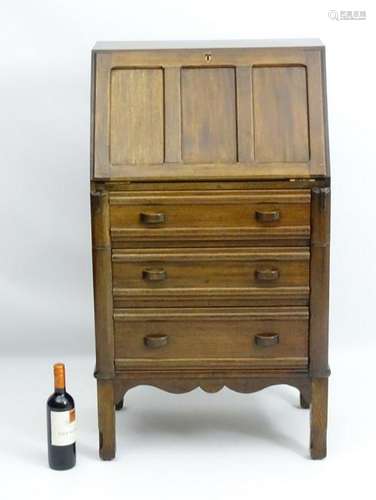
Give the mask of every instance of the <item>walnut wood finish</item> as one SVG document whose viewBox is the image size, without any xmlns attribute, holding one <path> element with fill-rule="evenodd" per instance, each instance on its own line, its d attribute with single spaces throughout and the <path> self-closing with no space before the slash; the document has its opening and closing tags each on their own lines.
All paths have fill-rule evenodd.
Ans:
<svg viewBox="0 0 376 500">
<path fill-rule="evenodd" d="M 236 161 L 237 157 L 236 127 L 235 76 L 235 68 L 205 68 L 181 68 L 181 94 L 182 118 L 181 122 L 182 130 L 182 161 L 186 163 L 231 163 Z M 217 119 L 224 116 L 228 119 Z"/>
<path fill-rule="evenodd" d="M 304 308 L 268 308 L 238 309 L 226 308 L 204 309 L 149 309 L 115 310 L 114 316 L 115 332 L 115 367 L 126 369 L 148 367 L 148 369 L 176 368 L 229 367 L 237 368 L 254 367 L 286 367 L 299 369 L 307 369 L 308 355 L 308 310 Z M 155 346 L 164 347 L 159 349 L 148 349 Z M 150 338 L 150 344 L 143 341 Z M 276 336 L 280 341 L 275 341 Z"/>
<path fill-rule="evenodd" d="M 146 246 L 171 244 L 173 240 L 198 242 L 237 241 L 247 241 L 249 245 L 258 240 L 272 244 L 273 240 L 285 241 L 287 246 L 299 239 L 301 244 L 308 244 L 310 232 L 310 191 L 306 190 L 247 191 L 249 192 L 220 191 L 211 191 L 196 193 L 162 192 L 147 192 L 124 196 L 121 192 L 110 195 L 111 233 L 114 247 L 127 246 L 128 242 L 137 241 Z"/>
<path fill-rule="evenodd" d="M 114 385 L 116 398 L 116 401 L 123 401 L 124 394 L 130 389 L 138 385 L 149 385 L 176 394 L 186 393 L 196 388 L 199 388 L 208 393 L 215 393 L 226 387 L 237 392 L 244 393 L 250 393 L 261 390 L 269 386 L 286 384 L 297 388 L 306 401 L 311 400 L 311 393 L 312 385 L 311 380 L 303 374 L 290 374 L 286 372 L 277 372 L 279 370 L 258 372 L 254 370 L 251 372 L 242 370 L 232 371 L 216 371 L 215 378 L 212 371 L 205 370 L 197 371 L 193 377 L 191 372 L 178 372 L 171 370 L 172 371 L 152 372 L 147 371 L 127 372 L 119 371 Z"/>
<path fill-rule="evenodd" d="M 93 103 L 95 115 L 93 134 L 94 142 L 92 172 L 96 179 L 113 179 L 150 180 L 183 178 L 187 180 L 204 179 L 309 177 L 328 174 L 328 161 L 325 143 L 325 96 L 323 92 L 323 47 L 310 45 L 298 47 L 254 47 L 251 43 L 248 47 L 216 47 L 209 50 L 199 49 L 139 50 L 95 50 L 93 64 Z M 126 106 L 131 98 L 132 106 Z"/>
<path fill-rule="evenodd" d="M 112 460 L 115 456 L 115 413 L 114 388 L 112 380 L 99 380 L 97 382 L 98 412 L 99 440 L 99 451 L 100 457 L 104 460 Z"/>
<path fill-rule="evenodd" d="M 186 305 L 203 305 L 203 300 L 207 303 L 230 305 L 269 304 L 308 305 L 309 295 L 309 265 L 310 253 L 307 248 L 240 248 L 221 250 L 213 248 L 197 249 L 193 248 L 175 249 L 171 248 L 132 250 L 121 249 L 113 250 L 112 256 L 113 290 L 115 307 L 140 306 L 151 304 L 163 306 L 176 305 L 182 302 Z"/>
<path fill-rule="evenodd" d="M 255 138 L 255 157 L 261 162 L 275 161 L 288 162 L 307 162 L 309 158 L 307 97 L 306 90 L 306 67 L 259 67 L 254 69 L 253 74 L 254 120 L 257 124 Z M 281 117 L 290 116 L 294 113 L 294 120 L 281 120 Z M 276 94 L 280 97 L 275 99 Z"/>
<path fill-rule="evenodd" d="M 330 187 L 323 188 L 312 188 L 312 195 L 311 221 L 312 231 L 311 243 L 310 288 L 311 291 L 310 302 L 310 375 L 317 377 L 325 377 L 329 375 L 328 356 L 328 331 L 329 309 L 329 267 L 330 247 L 329 243 L 330 233 Z"/>
<path fill-rule="evenodd" d="M 311 457 L 314 459 L 320 459 L 325 458 L 327 451 L 326 435 L 327 429 L 327 417 L 328 395 L 328 378 L 314 378 L 312 381 L 312 391 L 311 414 L 311 428 L 310 441 Z"/>
<path fill-rule="evenodd" d="M 185 44 L 103 43 L 94 48 L 92 63 L 91 191 L 97 387 L 98 393 L 99 454 L 105 461 L 115 457 L 115 410 L 123 408 L 125 392 L 138 385 L 150 385 L 179 395 L 198 387 L 211 394 L 225 387 L 246 394 L 274 385 L 287 384 L 298 389 L 301 408 L 311 408 L 311 456 L 315 459 L 326 456 L 328 377 L 328 339 L 330 196 L 329 157 L 326 116 L 325 53 L 320 41 L 294 42 L 254 42 Z"/>
<path fill-rule="evenodd" d="M 111 79 L 111 105 L 110 112 L 111 116 L 110 141 L 110 160 L 112 164 L 117 165 L 125 163 L 131 164 L 146 163 L 159 163 L 163 161 L 164 147 L 163 129 L 164 125 L 163 111 L 163 71 L 159 69 L 150 69 L 139 68 L 135 69 L 113 69 Z"/>
<path fill-rule="evenodd" d="M 95 313 L 96 362 L 96 371 L 100 372 L 102 377 L 109 378 L 113 377 L 114 373 L 113 358 L 114 354 L 113 315 L 112 277 L 111 254 L 110 227 L 109 211 L 108 192 L 104 191 L 92 191 L 91 196 L 92 238 L 93 264 L 94 297 Z"/>
</svg>

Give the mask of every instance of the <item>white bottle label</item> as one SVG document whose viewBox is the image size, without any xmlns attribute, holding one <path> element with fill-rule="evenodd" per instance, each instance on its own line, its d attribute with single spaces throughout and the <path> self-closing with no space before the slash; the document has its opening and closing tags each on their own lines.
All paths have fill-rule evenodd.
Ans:
<svg viewBox="0 0 376 500">
<path fill-rule="evenodd" d="M 51 444 L 55 446 L 66 446 L 72 444 L 76 441 L 76 422 L 75 409 L 64 411 L 56 412 L 58 411 L 51 411 Z"/>
</svg>

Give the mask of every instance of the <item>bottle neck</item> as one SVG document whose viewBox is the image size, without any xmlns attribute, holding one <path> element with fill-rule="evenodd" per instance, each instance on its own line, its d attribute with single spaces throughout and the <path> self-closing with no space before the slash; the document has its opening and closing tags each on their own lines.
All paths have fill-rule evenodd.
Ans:
<svg viewBox="0 0 376 500">
<path fill-rule="evenodd" d="M 54 383 L 55 393 L 63 394 L 65 391 L 65 368 L 64 364 L 60 363 L 58 363 L 54 365 Z"/>
</svg>

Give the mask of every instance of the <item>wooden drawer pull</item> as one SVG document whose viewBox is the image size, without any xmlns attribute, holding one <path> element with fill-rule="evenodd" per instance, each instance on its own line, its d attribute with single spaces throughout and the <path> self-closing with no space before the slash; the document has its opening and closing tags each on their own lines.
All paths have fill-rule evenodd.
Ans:
<svg viewBox="0 0 376 500">
<path fill-rule="evenodd" d="M 164 213 L 154 213 L 150 212 L 146 213 L 140 213 L 140 222 L 146 225 L 153 225 L 164 224 L 166 221 L 166 217 Z"/>
<path fill-rule="evenodd" d="M 255 276 L 257 281 L 263 281 L 261 282 L 270 281 L 275 281 L 279 279 L 279 271 L 280 270 L 276 269 L 264 268 L 266 269 L 257 269 L 255 272 Z"/>
<path fill-rule="evenodd" d="M 166 346 L 168 342 L 168 337 L 167 335 L 159 334 L 155 334 L 153 335 L 149 335 L 145 337 L 144 338 L 144 343 L 146 347 L 151 348 L 160 348 Z"/>
<path fill-rule="evenodd" d="M 277 334 L 259 334 L 255 335 L 255 344 L 261 347 L 269 347 L 275 345 L 279 343 L 279 335 Z"/>
<path fill-rule="evenodd" d="M 144 269 L 142 272 L 142 278 L 146 281 L 164 281 L 167 277 L 167 272 L 163 269 Z"/>
<path fill-rule="evenodd" d="M 255 213 L 256 220 L 260 222 L 270 222 L 279 221 L 280 219 L 280 212 L 279 210 L 267 211 L 261 211 L 257 210 Z"/>
</svg>

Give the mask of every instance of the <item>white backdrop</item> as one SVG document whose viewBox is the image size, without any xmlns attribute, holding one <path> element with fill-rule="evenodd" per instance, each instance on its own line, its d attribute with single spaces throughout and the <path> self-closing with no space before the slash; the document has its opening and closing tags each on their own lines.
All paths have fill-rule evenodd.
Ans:
<svg viewBox="0 0 376 500">
<path fill-rule="evenodd" d="M 374 198 L 375 166 L 373 150 L 375 130 L 375 18 L 371 2 L 364 2 L 356 8 L 367 11 L 367 21 L 336 21 L 328 18 L 328 9 L 347 9 L 343 3 L 296 2 L 202 1 L 113 1 L 2 0 L 0 15 L 0 157 L 3 189 L 0 199 L 2 228 L 0 292 L 2 325 L 1 350 L 19 352 L 93 352 L 93 326 L 89 212 L 89 121 L 90 51 L 96 40 L 149 39 L 204 39 L 320 37 L 327 46 L 327 73 L 330 143 L 333 187 L 332 249 L 331 338 L 333 343 L 348 346 L 371 342 L 373 306 L 376 302 L 374 257 L 376 249 Z"/>
<path fill-rule="evenodd" d="M 355 2 L 251 1 L 109 0 L 1 0 L 0 9 L 0 155 L 2 189 L 0 200 L 1 237 L 0 252 L 0 297 L 1 319 L 0 353 L 8 357 L 9 378 L 20 370 L 17 357 L 21 354 L 29 360 L 49 359 L 34 369 L 36 389 L 30 400 L 46 396 L 50 386 L 49 373 L 50 362 L 59 358 L 73 361 L 73 355 L 80 354 L 94 358 L 94 346 L 89 203 L 89 129 L 90 51 L 96 40 L 228 39 L 321 37 L 327 48 L 327 75 L 332 183 L 331 348 L 333 415 L 331 454 L 337 458 L 338 482 L 361 466 L 368 440 L 376 441 L 375 434 L 351 439 L 355 430 L 367 432 L 367 420 L 371 426 L 373 388 L 370 383 L 372 371 L 366 372 L 367 358 L 371 366 L 375 345 L 374 309 L 376 304 L 375 167 L 375 63 L 376 29 L 374 1 Z M 89 400 L 90 430 L 88 461 L 107 468 L 96 461 L 95 396 L 91 391 Z M 328 9 L 366 11 L 366 21 L 335 21 L 328 17 Z M 87 392 L 78 379 L 91 376 L 92 362 L 86 362 L 84 370 L 73 366 L 71 381 L 76 376 L 75 391 Z M 325 469 L 309 469 L 330 478 L 333 471 L 326 463 Z M 268 476 L 259 471 L 259 491 L 268 483 Z M 26 446 L 23 465 L 34 460 Z M 304 485 L 296 488 L 295 494 L 309 494 Z M 203 484 L 204 498 L 210 498 L 210 486 Z M 159 395 L 157 400 L 172 405 L 167 395 Z M 44 464 L 43 443 L 36 446 Z M 13 398 L 16 389 L 9 381 L 7 386 Z M 346 462 L 346 455 L 351 449 L 354 462 Z M 281 453 L 275 467 L 280 468 L 285 456 Z M 154 422 L 145 425 L 151 438 Z M 44 419 L 38 430 L 44 439 Z M 360 390 L 358 385 L 363 381 L 369 385 Z M 168 456 L 160 458 L 169 466 Z M 319 485 L 311 475 L 311 485 Z M 350 376 L 353 367 L 358 376 Z M 137 474 L 142 474 L 142 460 Z M 264 460 L 269 464 L 267 450 Z"/>
</svg>

